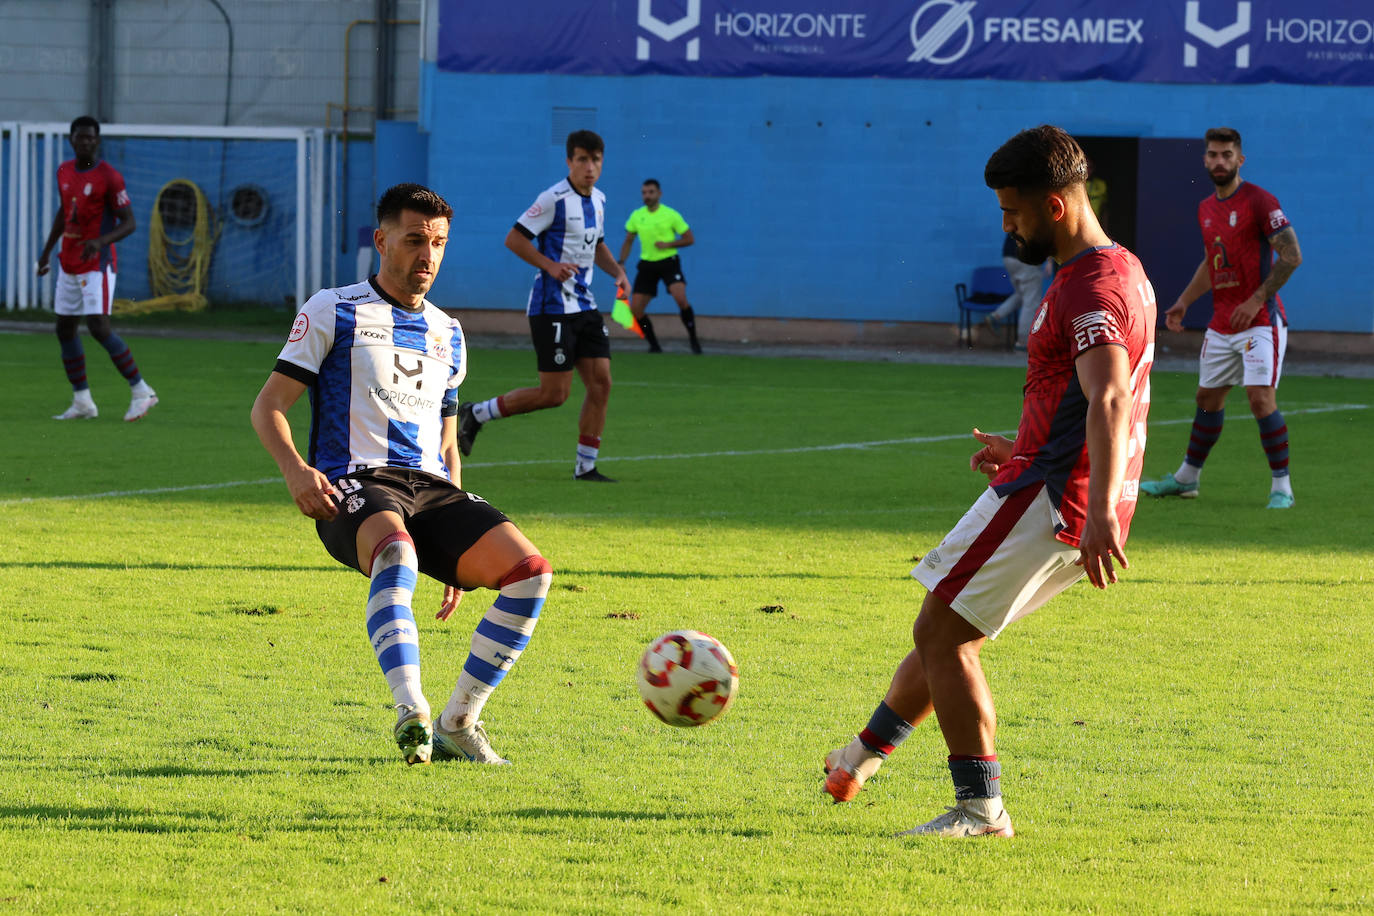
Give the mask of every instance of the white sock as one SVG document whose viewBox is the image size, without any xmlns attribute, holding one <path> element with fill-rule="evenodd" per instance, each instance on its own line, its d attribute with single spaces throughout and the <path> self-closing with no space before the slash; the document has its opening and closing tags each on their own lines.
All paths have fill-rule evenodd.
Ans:
<svg viewBox="0 0 1374 916">
<path fill-rule="evenodd" d="M 1292 497 L 1291 476 L 1288 474 L 1272 477 L 1271 489 L 1271 493 L 1283 493 Z"/>
<path fill-rule="evenodd" d="M 523 652 L 535 627 L 552 579 L 550 566 L 542 556 L 532 556 L 523 560 L 503 577 L 497 599 L 482 619 L 472 637 L 470 652 L 453 693 L 441 714 L 440 724 L 445 730 L 454 731 L 469 727 L 476 722 L 485 703 Z"/>
<path fill-rule="evenodd" d="M 580 436 L 576 451 L 575 475 L 579 475 L 595 468 L 599 450 L 599 438 L 598 445 L 591 445 Z"/>
<path fill-rule="evenodd" d="M 154 392 L 144 379 L 140 378 L 138 382 L 131 385 L 131 391 L 134 396 L 139 397 L 145 397 L 152 396 Z"/>
<path fill-rule="evenodd" d="M 1184 462 L 1174 474 L 1174 479 L 1181 484 L 1195 484 L 1199 481 L 1201 469 L 1191 464 Z"/>
<path fill-rule="evenodd" d="M 418 569 L 418 561 L 413 543 L 407 534 L 399 533 L 384 539 L 372 558 L 367 619 L 368 636 L 397 706 L 410 706 L 428 715 L 430 710 L 421 688 L 418 634 L 411 605 Z"/>
<path fill-rule="evenodd" d="M 89 388 L 78 390 L 73 392 L 73 403 L 94 406 L 94 402 Z"/>
<path fill-rule="evenodd" d="M 1002 798 L 998 796 L 989 798 L 973 798 L 964 800 L 962 804 L 967 811 L 988 822 L 994 821 L 1000 816 L 1004 809 Z"/>
<path fill-rule="evenodd" d="M 494 419 L 502 418 L 503 414 L 500 411 L 497 396 L 483 401 L 475 403 L 473 407 L 473 415 L 477 422 L 484 424 Z"/>
</svg>

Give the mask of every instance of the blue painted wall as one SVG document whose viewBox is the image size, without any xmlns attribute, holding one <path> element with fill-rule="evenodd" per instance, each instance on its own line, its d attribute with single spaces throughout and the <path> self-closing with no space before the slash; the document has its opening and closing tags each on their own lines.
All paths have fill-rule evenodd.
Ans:
<svg viewBox="0 0 1374 916">
<path fill-rule="evenodd" d="M 954 321 L 952 288 L 976 263 L 997 263 L 1000 219 L 994 196 L 982 184 L 986 156 L 1018 129 L 1048 121 L 1084 136 L 1194 138 L 1218 122 L 1239 127 L 1246 138 L 1244 176 L 1276 193 L 1297 230 L 1306 261 L 1283 292 L 1294 330 L 1374 331 L 1374 274 L 1360 266 L 1374 231 L 1374 177 L 1337 150 L 1362 150 L 1374 125 L 1374 99 L 1368 89 L 1273 85 L 1223 87 L 1108 83 L 1043 83 L 766 78 L 744 79 L 457 74 L 432 71 L 423 75 L 422 126 L 430 132 L 428 181 L 459 210 L 434 299 L 456 308 L 519 308 L 526 299 L 531 271 L 502 246 L 505 233 L 538 192 L 565 175 L 562 141 L 553 137 L 553 108 L 595 108 L 593 127 L 607 142 L 606 167 L 599 185 L 608 196 L 608 241 L 615 252 L 645 176 L 662 181 L 665 201 L 683 212 L 699 242 L 683 254 L 693 304 L 701 314 L 906 321 Z M 1197 258 L 1203 254 L 1196 224 L 1187 220 L 1177 231 L 1198 237 Z M 1160 288 L 1161 306 L 1171 303 L 1180 290 Z M 595 291 L 604 302 L 611 294 L 604 277 Z"/>
</svg>

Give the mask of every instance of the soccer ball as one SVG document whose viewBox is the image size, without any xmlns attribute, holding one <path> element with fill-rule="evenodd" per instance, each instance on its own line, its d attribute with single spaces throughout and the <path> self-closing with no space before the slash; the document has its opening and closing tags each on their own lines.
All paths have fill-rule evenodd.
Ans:
<svg viewBox="0 0 1374 916">
<path fill-rule="evenodd" d="M 642 655 L 637 674 L 638 689 L 646 705 L 655 716 L 668 725 L 683 727 L 701 726 L 721 716 L 732 701 L 738 685 L 738 670 L 731 655 L 724 645 L 709 635 L 691 630 L 679 630 L 667 633 L 654 640 Z"/>
</svg>

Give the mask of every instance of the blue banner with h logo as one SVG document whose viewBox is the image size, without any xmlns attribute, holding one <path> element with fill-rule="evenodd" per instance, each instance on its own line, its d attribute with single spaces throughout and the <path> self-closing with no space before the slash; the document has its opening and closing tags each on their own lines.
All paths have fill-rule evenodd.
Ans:
<svg viewBox="0 0 1374 916">
<path fill-rule="evenodd" d="M 606 0 L 584 3 L 538 0 L 498 4 L 440 0 L 438 68 L 451 72 L 613 75 L 880 77 L 1065 81 L 1093 79 L 1171 83 L 1286 83 L 1327 85 L 1374 85 L 1374 3 L 1369 0 L 948 0 Z"/>
</svg>

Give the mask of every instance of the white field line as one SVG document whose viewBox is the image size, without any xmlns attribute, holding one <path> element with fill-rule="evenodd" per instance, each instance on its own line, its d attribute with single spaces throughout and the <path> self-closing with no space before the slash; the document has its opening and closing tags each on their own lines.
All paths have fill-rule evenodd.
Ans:
<svg viewBox="0 0 1374 916">
<path fill-rule="evenodd" d="M 972 439 L 969 433 L 915 437 L 820 445 L 748 450 L 723 450 L 707 452 L 631 456 L 615 456 L 613 462 L 690 460 L 726 457 L 740 457 L 867 449 L 898 445 L 925 444 Z M 282 483 L 280 476 L 257 479 L 165 487 L 110 491 L 88 494 L 75 494 L 0 500 L 0 507 L 42 502 L 88 500 L 222 489 L 243 486 L 258 486 Z M 563 464 L 566 458 L 486 462 L 467 462 L 462 466 L 467 469 Z M 1370 409 L 1366 404 L 1340 404 L 1318 406 L 1285 411 L 1285 416 L 1315 414 Z M 1192 424 L 1192 418 L 1150 421 L 1150 427 Z"/>
</svg>

